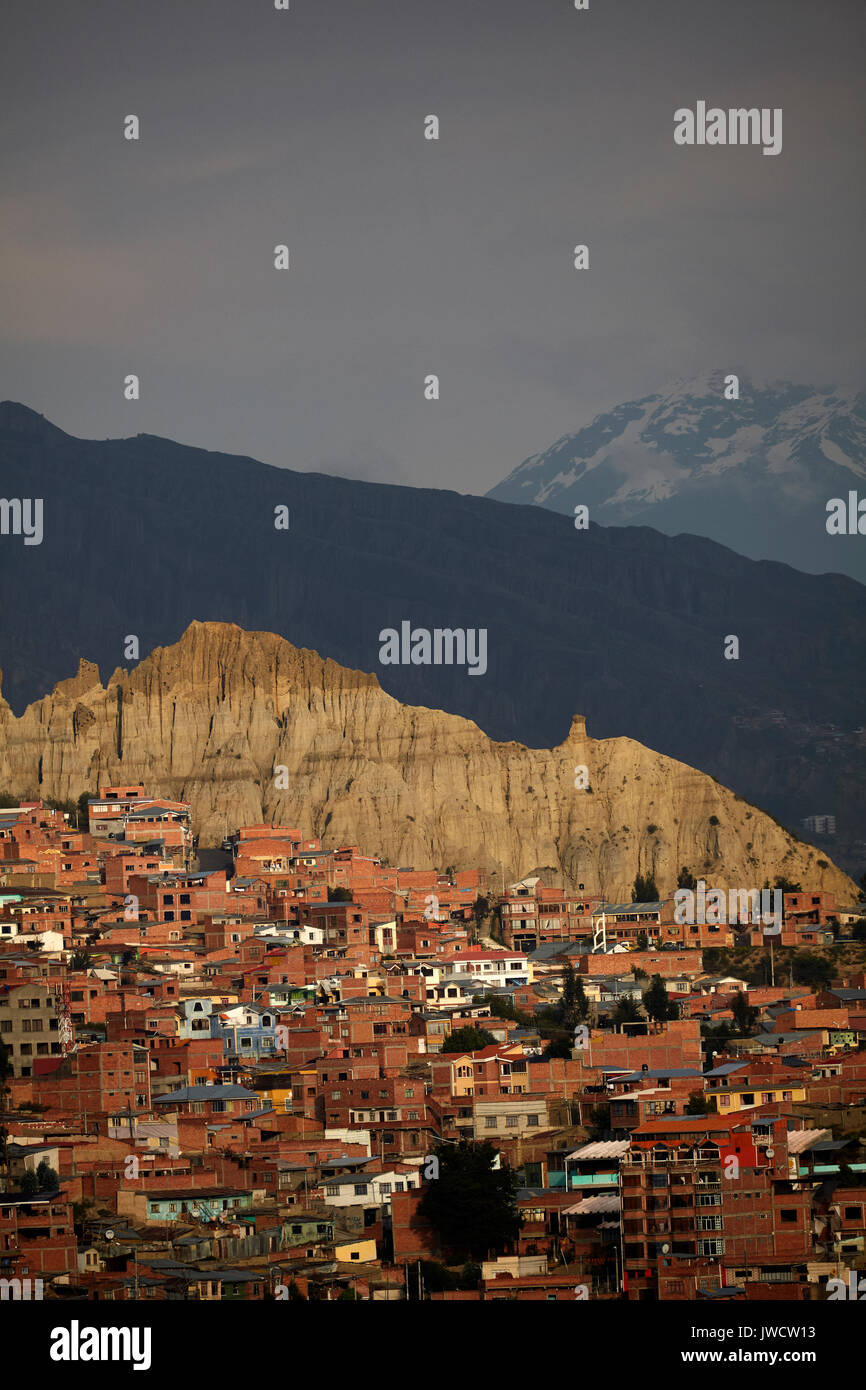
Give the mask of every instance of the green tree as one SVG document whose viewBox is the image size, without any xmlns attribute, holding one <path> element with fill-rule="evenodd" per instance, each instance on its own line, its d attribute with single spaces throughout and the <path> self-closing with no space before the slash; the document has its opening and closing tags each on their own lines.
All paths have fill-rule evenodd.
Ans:
<svg viewBox="0 0 866 1390">
<path fill-rule="evenodd" d="M 636 1001 L 628 996 L 624 996 L 618 1001 L 612 1017 L 613 1024 L 617 1026 L 627 1023 L 642 1021 L 642 1015 Z"/>
<path fill-rule="evenodd" d="M 648 1017 L 655 1022 L 664 1022 L 676 1016 L 677 1011 L 670 998 L 661 977 L 657 974 L 652 979 L 650 987 L 642 996 L 644 1009 Z"/>
<path fill-rule="evenodd" d="M 60 1182 L 59 1175 L 47 1161 L 44 1160 L 39 1163 L 36 1172 L 37 1179 L 40 1191 L 55 1191 L 59 1188 Z"/>
<path fill-rule="evenodd" d="M 746 996 L 741 991 L 737 991 L 734 996 L 732 1007 L 733 1020 L 737 1033 L 741 1036 L 746 1036 L 754 1032 L 759 1010 L 749 1006 Z"/>
<path fill-rule="evenodd" d="M 560 1016 L 563 1026 L 572 1030 L 576 1023 L 586 1018 L 589 1010 L 589 1004 L 586 998 L 583 980 L 569 960 L 566 964 L 563 974 L 563 985 L 560 1006 Z"/>
<path fill-rule="evenodd" d="M 684 1113 L 690 1115 L 702 1115 L 714 1113 L 714 1107 L 706 1095 L 700 1091 L 690 1093 L 689 1098 L 686 1104 Z"/>
<path fill-rule="evenodd" d="M 572 1046 L 572 1042 L 570 1038 L 560 1038 L 558 1039 L 552 1039 L 546 1046 L 542 1054 L 543 1060 L 556 1059 L 571 1059 L 573 1050 Z"/>
<path fill-rule="evenodd" d="M 835 973 L 833 967 L 827 959 L 813 952 L 802 950 L 796 952 L 793 959 L 793 974 L 796 983 L 800 984 L 825 987 L 832 983 Z"/>
<path fill-rule="evenodd" d="M 652 873 L 645 875 L 638 873 L 635 878 L 632 896 L 632 902 L 653 902 L 658 901 L 659 896 L 656 883 Z"/>
<path fill-rule="evenodd" d="M 350 889 L 339 885 L 334 887 L 329 886 L 327 892 L 329 902 L 352 902 L 352 893 Z"/>
<path fill-rule="evenodd" d="M 483 922 L 490 912 L 491 906 L 489 899 L 486 896 L 479 894 L 476 898 L 472 909 L 475 922 L 476 933 L 480 934 Z"/>
<path fill-rule="evenodd" d="M 479 993 L 472 996 L 472 1004 L 477 1007 L 485 1006 L 493 1017 L 508 1019 L 518 1023 L 521 1027 L 530 1028 L 534 1025 L 533 1016 L 529 1013 L 519 1010 L 509 998 L 495 994 Z"/>
<path fill-rule="evenodd" d="M 788 879 L 780 874 L 775 880 L 774 889 L 780 889 L 783 893 L 798 893 L 802 891 L 801 884 Z"/>
<path fill-rule="evenodd" d="M 440 1050 L 442 1054 L 446 1054 L 476 1051 L 493 1044 L 497 1041 L 494 1036 L 484 1028 L 468 1025 L 453 1031 L 444 1041 Z"/>
<path fill-rule="evenodd" d="M 40 1190 L 40 1184 L 35 1171 L 31 1169 L 27 1169 L 22 1176 L 20 1184 L 20 1189 L 22 1196 L 29 1198 L 37 1195 Z"/>
<path fill-rule="evenodd" d="M 697 881 L 686 866 L 683 866 L 679 872 L 677 880 L 677 887 L 680 889 L 688 889 L 695 892 L 697 886 Z"/>
<path fill-rule="evenodd" d="M 609 1132 L 610 1126 L 610 1105 L 597 1104 L 591 1108 L 587 1117 L 588 1125 L 591 1131 L 596 1134 Z"/>
<path fill-rule="evenodd" d="M 450 1255 L 476 1260 L 487 1258 L 491 1252 L 500 1253 L 507 1243 L 516 1239 L 519 1229 L 519 1219 L 515 1199 L 520 1180 L 509 1167 L 492 1168 L 497 1152 L 489 1141 L 477 1142 L 462 1140 L 455 1144 L 437 1144 L 434 1153 L 439 1162 L 439 1177 L 424 1186 L 419 1213 L 433 1228 L 444 1251 Z"/>
<path fill-rule="evenodd" d="M 423 1294 L 456 1290 L 458 1286 L 458 1278 L 445 1265 L 437 1261 L 421 1259 L 409 1264 L 406 1284 L 409 1300 L 418 1300 Z"/>
<path fill-rule="evenodd" d="M 705 1053 L 708 1063 L 712 1061 L 713 1052 L 721 1053 L 725 1051 L 728 1042 L 733 1035 L 733 1029 L 729 1021 L 723 1020 L 717 1024 L 701 1024 L 701 1031 Z"/>
<path fill-rule="evenodd" d="M 90 1209 L 94 1204 L 91 1199 L 85 1199 L 73 1203 L 73 1225 L 76 1235 L 83 1239 L 85 1231 L 85 1224 L 88 1218 Z"/>
</svg>

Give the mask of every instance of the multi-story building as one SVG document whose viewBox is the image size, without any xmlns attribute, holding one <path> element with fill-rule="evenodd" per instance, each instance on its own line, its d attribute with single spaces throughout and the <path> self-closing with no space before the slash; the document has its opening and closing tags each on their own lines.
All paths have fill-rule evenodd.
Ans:
<svg viewBox="0 0 866 1390">
<path fill-rule="evenodd" d="M 632 1132 L 630 1149 L 623 1159 L 621 1192 L 624 1269 L 630 1298 L 656 1297 L 662 1282 L 674 1279 L 680 1266 L 684 1290 L 697 1269 L 707 1287 L 723 1287 L 745 1276 L 780 1282 L 806 1282 L 806 1266 L 813 1254 L 810 1186 L 799 1182 L 796 1159 L 789 1153 L 788 1118 L 779 1106 L 765 1106 L 740 1119 L 721 1115 L 673 1116 L 644 1123 Z"/>
<path fill-rule="evenodd" d="M 60 1022 L 63 1010 L 63 998 L 58 985 L 54 987 L 32 983 L 0 987 L 0 1038 L 8 1050 L 13 1077 L 31 1077 L 36 1059 L 61 1058 L 62 1051 Z"/>
</svg>

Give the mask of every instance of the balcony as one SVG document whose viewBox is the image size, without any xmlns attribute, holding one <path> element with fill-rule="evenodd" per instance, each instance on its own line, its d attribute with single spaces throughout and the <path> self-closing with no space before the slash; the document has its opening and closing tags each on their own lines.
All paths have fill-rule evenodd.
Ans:
<svg viewBox="0 0 866 1390">
<path fill-rule="evenodd" d="M 616 1187 L 618 1182 L 617 1173 L 603 1172 L 586 1174 L 571 1172 L 569 1176 L 569 1188 L 590 1187 Z"/>
</svg>

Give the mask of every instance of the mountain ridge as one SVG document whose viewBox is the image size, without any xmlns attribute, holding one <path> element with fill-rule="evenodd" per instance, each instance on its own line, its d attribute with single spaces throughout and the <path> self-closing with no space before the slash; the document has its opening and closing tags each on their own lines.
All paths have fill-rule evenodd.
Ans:
<svg viewBox="0 0 866 1390">
<path fill-rule="evenodd" d="M 842 575 L 810 576 L 771 561 L 757 563 L 700 537 L 669 538 L 647 526 L 574 528 L 569 519 L 543 509 L 457 494 L 303 473 L 140 434 L 123 441 L 82 441 L 13 406 L 0 414 L 0 473 L 6 495 L 44 497 L 44 539 L 35 547 L 12 535 L 0 539 L 0 650 L 6 700 L 19 711 L 76 669 L 82 651 L 107 672 L 123 660 L 127 636 L 135 635 L 141 653 L 177 640 L 193 618 L 235 623 L 249 630 L 277 632 L 352 669 L 378 669 L 383 688 L 402 703 L 429 706 L 472 719 L 492 739 L 548 748 L 562 742 L 575 709 L 585 712 L 597 737 L 627 736 L 709 774 L 792 825 L 815 812 L 836 814 L 841 840 L 854 841 L 866 823 L 866 747 L 859 732 L 866 693 L 860 654 L 866 643 L 866 605 L 862 586 Z M 488 671 L 475 680 L 456 666 L 378 666 L 379 632 L 407 620 L 422 628 L 487 628 Z M 724 660 L 724 638 L 739 635 L 740 661 Z M 274 530 L 276 505 L 289 507 L 290 531 Z M 848 862 L 857 872 L 862 851 L 853 845 Z"/>
<path fill-rule="evenodd" d="M 672 890 L 682 865 L 734 886 L 758 886 L 779 872 L 854 898 L 854 884 L 834 864 L 705 774 L 625 738 L 602 740 L 589 737 L 583 715 L 573 715 L 566 740 L 550 750 L 491 740 L 473 722 L 438 710 L 401 704 L 383 690 L 375 673 L 352 670 L 268 632 L 247 632 L 236 625 L 193 621 L 176 644 L 157 648 L 130 670 L 117 666 L 103 686 L 96 665 L 81 657 L 77 671 L 17 717 L 0 697 L 0 784 L 15 794 L 71 799 L 102 784 L 142 782 L 155 794 L 192 802 L 195 826 L 205 842 L 219 843 L 227 825 L 265 821 L 306 827 L 333 848 L 348 842 L 414 867 L 475 867 L 516 878 L 542 866 L 552 866 L 569 882 L 591 879 L 611 899 L 627 898 L 636 872 L 656 874 L 661 890 Z M 576 766 L 588 767 L 591 792 L 574 789 Z M 289 788 L 278 791 L 276 769 L 284 769 Z"/>
<path fill-rule="evenodd" d="M 866 392 L 776 382 L 757 387 L 741 376 L 738 400 L 725 400 L 720 373 L 670 383 L 662 390 L 599 413 L 583 428 L 560 437 L 547 450 L 529 457 L 486 494 L 492 499 L 538 505 L 569 515 L 577 504 L 589 505 L 591 518 L 605 525 L 648 524 L 668 535 L 687 533 L 706 536 L 750 558 L 777 560 L 808 572 L 842 572 L 862 583 L 866 580 L 866 554 L 855 538 L 829 536 L 826 531 L 826 501 L 866 483 Z"/>
</svg>

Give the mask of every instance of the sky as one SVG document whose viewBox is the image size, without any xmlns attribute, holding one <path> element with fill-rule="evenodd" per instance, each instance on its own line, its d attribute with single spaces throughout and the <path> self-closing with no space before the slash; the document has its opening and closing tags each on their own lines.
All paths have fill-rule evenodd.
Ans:
<svg viewBox="0 0 866 1390">
<path fill-rule="evenodd" d="M 700 371 L 863 388 L 864 380 L 864 47 L 866 8 L 857 0 L 592 0 L 586 12 L 563 0 L 294 0 L 286 13 L 267 0 L 7 0 L 0 67 L 0 397 L 24 402 L 70 433 L 91 439 L 151 433 L 285 467 L 483 494 L 524 459 L 608 408 Z M 783 108 L 783 152 L 773 158 L 752 147 L 677 147 L 673 112 L 697 104 Z M 126 374 L 140 375 L 141 400 L 124 400 Z M 573 269 L 574 245 L 589 245 L 589 270 Z M 289 245 L 290 270 L 274 269 L 274 246 Z M 140 140 L 123 139 L 126 115 L 140 117 Z M 424 378 L 439 375 L 440 400 L 424 400 Z M 424 140 L 425 116 L 440 118 L 440 140 Z"/>
</svg>

